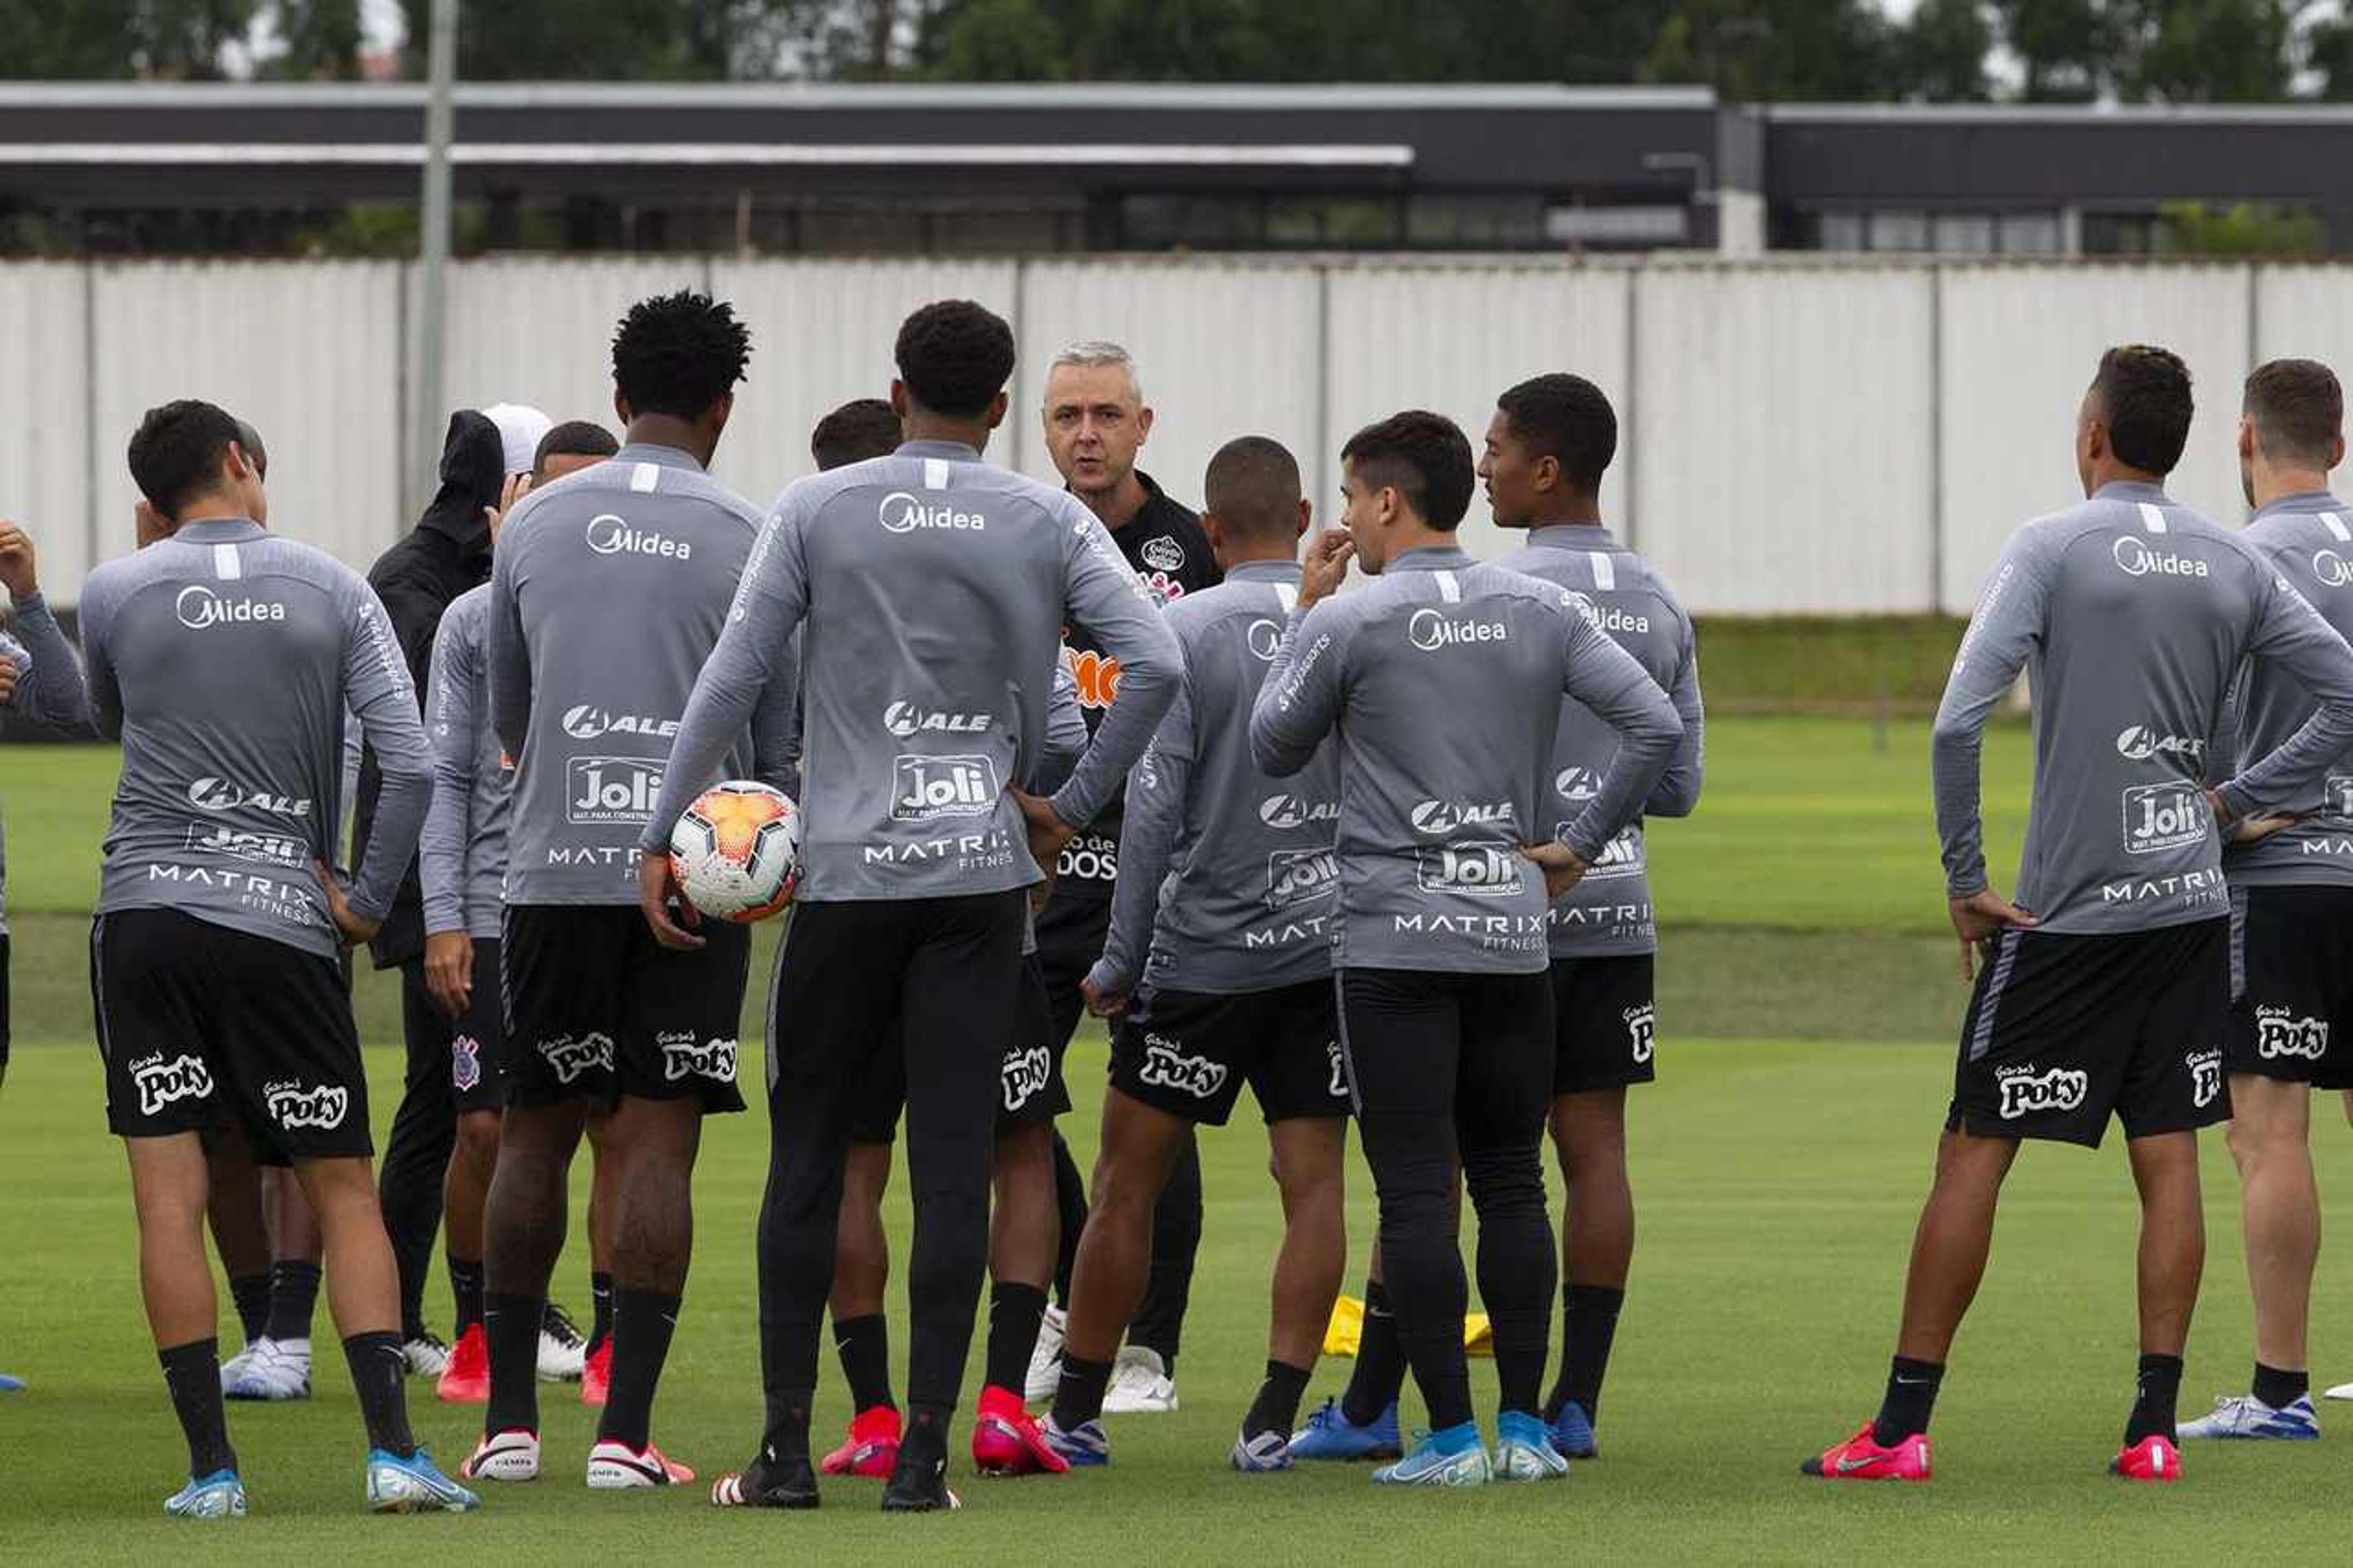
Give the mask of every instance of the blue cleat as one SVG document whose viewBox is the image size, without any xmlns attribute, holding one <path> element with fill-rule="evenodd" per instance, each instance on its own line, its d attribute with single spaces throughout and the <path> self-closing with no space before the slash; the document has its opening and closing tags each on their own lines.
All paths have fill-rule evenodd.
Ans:
<svg viewBox="0 0 2353 1568">
<path fill-rule="evenodd" d="M 372 1449 L 367 1456 L 365 1477 L 366 1500 L 371 1510 L 378 1513 L 461 1512 L 480 1508 L 480 1497 L 446 1477 L 434 1464 L 426 1449 L 419 1446 L 410 1457 L 403 1459 L 383 1449 Z"/>
<path fill-rule="evenodd" d="M 1494 1479 L 1490 1458 L 1475 1422 L 1465 1422 L 1441 1431 L 1428 1434 L 1415 1448 L 1399 1460 L 1376 1469 L 1371 1478 L 1376 1484 L 1405 1486 L 1466 1487 L 1485 1485 Z"/>
<path fill-rule="evenodd" d="M 1265 1473 L 1287 1470 L 1293 1468 L 1289 1441 L 1281 1432 L 1268 1431 L 1252 1437 L 1238 1436 L 1229 1454 L 1229 1462 L 1234 1469 L 1242 1473 Z"/>
<path fill-rule="evenodd" d="M 1496 1479 L 1513 1481 L 1554 1479 L 1567 1476 L 1569 1461 L 1554 1447 L 1551 1432 L 1538 1415 L 1525 1411 L 1504 1411 L 1498 1419 L 1498 1442 L 1492 1468 Z"/>
<path fill-rule="evenodd" d="M 1108 1440 L 1100 1419 L 1091 1419 L 1066 1432 L 1060 1428 L 1050 1415 L 1040 1424 L 1045 1443 L 1071 1468 L 1107 1466 L 1110 1462 Z"/>
<path fill-rule="evenodd" d="M 164 1502 L 164 1510 L 169 1517 L 185 1519 L 244 1519 L 248 1511 L 248 1499 L 238 1475 L 232 1469 L 221 1469 L 201 1478 L 191 1477 L 185 1486 Z"/>
<path fill-rule="evenodd" d="M 0 1373 L 0 1394 L 23 1391 L 26 1385 L 23 1379 L 9 1374 Z"/>
<path fill-rule="evenodd" d="M 1293 1461 L 1387 1459 L 1400 1458 L 1403 1452 L 1396 1402 L 1392 1401 L 1373 1422 L 1360 1427 L 1347 1421 L 1337 1399 L 1328 1399 L 1309 1418 L 1305 1426 L 1292 1435 L 1288 1453 Z"/>
<path fill-rule="evenodd" d="M 1551 1429 L 1551 1440 L 1556 1450 L 1566 1459 L 1589 1459 L 1598 1457 L 1598 1447 L 1591 1420 L 1584 1408 L 1574 1401 L 1564 1405 Z"/>
<path fill-rule="evenodd" d="M 2300 1396 L 2285 1405 L 2274 1408 L 2250 1394 L 2221 1398 L 2211 1415 L 2179 1425 L 2176 1434 L 2180 1440 L 2205 1439 L 2240 1439 L 2309 1441 L 2321 1437 L 2316 1412 L 2308 1395 Z"/>
</svg>

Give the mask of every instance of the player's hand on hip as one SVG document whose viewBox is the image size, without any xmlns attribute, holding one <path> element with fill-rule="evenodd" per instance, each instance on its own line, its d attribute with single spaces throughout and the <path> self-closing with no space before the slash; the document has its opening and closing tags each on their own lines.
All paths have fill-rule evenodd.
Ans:
<svg viewBox="0 0 2353 1568">
<path fill-rule="evenodd" d="M 1960 943 L 1960 973 L 1965 983 L 1974 980 L 1974 960 L 1978 947 L 1990 942 L 2004 931 L 2030 929 L 2038 922 L 2035 916 L 2003 899 L 1989 885 L 1966 898 L 1948 900 L 1949 914 Z"/>
<path fill-rule="evenodd" d="M 13 598 L 20 602 L 38 594 L 36 552 L 30 537 L 21 526 L 12 521 L 0 521 L 0 585 L 5 585 Z"/>
<path fill-rule="evenodd" d="M 368 919 L 358 914 L 350 904 L 346 889 L 340 877 L 322 859 L 313 862 L 332 919 L 344 945 L 356 947 L 371 941 L 377 935 L 383 923 L 381 919 Z"/>
<path fill-rule="evenodd" d="M 1081 987 L 1089 1013 L 1094 1017 L 1109 1020 L 1124 1016 L 1129 1007 L 1129 997 L 1125 993 L 1112 991 L 1101 986 L 1091 976 L 1082 980 Z"/>
<path fill-rule="evenodd" d="M 642 854 L 639 864 L 640 909 L 658 942 L 667 948 L 693 951 L 706 945 L 705 938 L 694 932 L 702 919 L 678 881 L 674 862 L 667 853 Z"/>
<path fill-rule="evenodd" d="M 1520 852 L 1540 868 L 1545 879 L 1547 904 L 1556 903 L 1577 885 L 1588 869 L 1588 864 L 1565 843 L 1555 840 L 1540 844 L 1523 846 Z"/>
<path fill-rule="evenodd" d="M 1349 563 L 1356 553 L 1353 538 L 1345 527 L 1332 527 L 1317 534 L 1306 552 L 1298 602 L 1299 608 L 1307 608 L 1335 592 L 1344 581 Z"/>
<path fill-rule="evenodd" d="M 1061 820 L 1049 799 L 1028 794 L 1017 788 L 1008 790 L 1024 817 L 1029 853 L 1043 874 L 1043 879 L 1030 890 L 1032 910 L 1042 910 L 1050 897 L 1061 850 L 1076 834 L 1076 829 Z"/>
<path fill-rule="evenodd" d="M 2231 842 L 2243 845 L 2258 842 L 2295 825 L 2300 819 L 2293 815 L 2268 815 L 2242 818 L 2228 826 L 2228 837 Z"/>
<path fill-rule="evenodd" d="M 471 1004 L 473 944 L 470 935 L 463 931 L 429 932 L 426 939 L 423 972 L 425 987 L 437 1005 L 453 1020 L 463 1016 Z"/>
</svg>

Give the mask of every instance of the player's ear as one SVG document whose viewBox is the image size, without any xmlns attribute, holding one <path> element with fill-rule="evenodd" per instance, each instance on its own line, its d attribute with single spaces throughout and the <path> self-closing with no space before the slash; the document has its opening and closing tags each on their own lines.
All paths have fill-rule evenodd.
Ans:
<svg viewBox="0 0 2353 1568">
<path fill-rule="evenodd" d="M 625 430 L 634 418 L 628 400 L 617 385 L 614 393 L 613 405 L 616 414 Z"/>
<path fill-rule="evenodd" d="M 2341 464 L 2347 453 L 2347 443 L 2345 437 L 2340 434 L 2332 439 L 2329 460 L 2327 466 L 2332 470 Z"/>
<path fill-rule="evenodd" d="M 1009 406 L 1009 395 L 1002 388 L 995 396 L 989 407 L 987 416 L 987 427 L 992 430 L 997 428 L 1006 416 Z"/>
<path fill-rule="evenodd" d="M 1534 471 L 1534 487 L 1541 493 L 1559 488 L 1561 480 L 1560 466 L 1556 457 L 1547 454 L 1538 459 Z"/>
<path fill-rule="evenodd" d="M 1155 419 L 1154 411 L 1148 405 L 1140 409 L 1138 418 L 1138 446 L 1142 445 L 1148 439 L 1153 427 Z"/>
<path fill-rule="evenodd" d="M 909 416 L 910 408 L 910 399 L 906 386 L 902 380 L 894 377 L 890 385 L 888 400 L 894 413 L 903 424 Z"/>
<path fill-rule="evenodd" d="M 1298 502 L 1298 518 L 1294 539 L 1303 538 L 1311 529 L 1313 513 L 1312 503 L 1303 497 Z"/>
<path fill-rule="evenodd" d="M 732 389 L 720 397 L 706 413 L 705 417 L 710 423 L 712 433 L 714 437 L 724 429 L 731 416 L 735 395 Z"/>
</svg>

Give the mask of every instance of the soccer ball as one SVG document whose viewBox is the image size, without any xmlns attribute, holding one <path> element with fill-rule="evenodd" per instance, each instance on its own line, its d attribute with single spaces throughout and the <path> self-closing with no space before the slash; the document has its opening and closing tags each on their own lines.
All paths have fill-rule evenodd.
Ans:
<svg viewBox="0 0 2353 1568">
<path fill-rule="evenodd" d="M 738 923 L 751 923 L 777 913 L 792 902 L 800 872 L 801 815 L 796 804 L 780 791 L 754 781 L 731 781 L 715 785 L 694 802 L 672 830 L 670 849 L 678 879 L 688 900 L 700 912 Z"/>
</svg>

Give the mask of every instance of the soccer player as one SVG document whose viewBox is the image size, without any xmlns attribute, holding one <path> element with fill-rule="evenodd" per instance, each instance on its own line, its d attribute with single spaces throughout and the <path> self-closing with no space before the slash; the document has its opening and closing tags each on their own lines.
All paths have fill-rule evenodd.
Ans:
<svg viewBox="0 0 2353 1568">
<path fill-rule="evenodd" d="M 2251 1390 L 2179 1428 L 2179 1436 L 2309 1439 L 2320 1435 L 2308 1391 L 2306 1330 L 2320 1227 L 2319 1203 L 2308 1143 L 2311 1089 L 2353 1088 L 2353 754 L 2344 754 L 2278 818 L 2225 842 L 2221 863 L 2231 889 L 2234 971 L 2244 978 L 2222 1053 L 2232 1111 L 2226 1136 L 2242 1179 L 2246 1260 L 2255 1314 L 2255 1353 Z M 2236 443 L 2244 491 L 2255 513 L 2243 536 L 2268 566 L 2342 635 L 2353 630 L 2353 511 L 2328 492 L 2328 475 L 2345 456 L 2342 389 L 2329 367 L 2308 360 L 2274 360 L 2247 376 Z M 2245 666 L 2211 768 L 2235 772 L 2284 742 L 2312 717 L 2314 699 L 2272 666 Z"/>
<path fill-rule="evenodd" d="M 1155 1206 L 1198 1124 L 1223 1125 L 1248 1080 L 1267 1126 L 1285 1225 L 1275 1264 L 1266 1376 L 1229 1456 L 1244 1473 L 1289 1468 L 1288 1437 L 1332 1312 L 1346 1253 L 1342 1172 L 1347 1112 L 1328 948 L 1337 881 L 1331 827 L 1339 795 L 1336 748 L 1324 745 L 1289 784 L 1270 778 L 1250 757 L 1249 716 L 1299 590 L 1298 542 L 1310 522 L 1295 458 L 1275 441 L 1247 436 L 1221 447 L 1206 471 L 1204 527 L 1216 550 L 1223 583 L 1173 603 L 1165 615 L 1184 658 L 1179 697 L 1131 777 L 1119 854 L 1124 866 L 1105 952 L 1084 982 L 1091 1010 L 1116 1021 L 1090 1215 L 1076 1261 L 1060 1381 L 1046 1437 L 1072 1464 L 1108 1462 L 1100 1414 L 1122 1332 L 1145 1289 Z"/>
<path fill-rule="evenodd" d="M 190 1448 L 189 1482 L 164 1505 L 178 1517 L 241 1517 L 248 1504 L 222 1412 L 212 1285 L 202 1240 L 208 1174 L 199 1131 L 233 1116 L 257 1152 L 288 1157 L 323 1232 L 331 1301 L 368 1435 L 365 1496 L 376 1510 L 470 1510 L 478 1500 L 443 1476 L 411 1436 L 406 1407 L 397 1277 L 370 1173 L 366 1084 L 337 946 L 374 936 L 412 852 L 431 789 L 430 759 L 402 659 L 378 598 L 358 576 L 317 550 L 265 532 L 267 495 L 233 419 L 216 405 L 185 400 L 149 410 L 129 447 L 130 469 L 166 537 L 91 573 L 79 605 L 96 727 L 123 747 L 91 941 L 91 974 L 111 1127 L 127 1144 L 141 1238 L 141 1286 L 165 1381 Z M 349 889 L 328 867 L 341 802 L 341 726 L 347 709 L 364 730 L 385 776 L 374 843 Z"/>
<path fill-rule="evenodd" d="M 946 1426 L 956 1400 L 989 1240 L 987 1194 L 1001 1076 L 1001 1044 L 1014 1026 L 1027 887 L 1103 805 L 1175 696 L 1175 652 L 1155 610 L 1098 521 L 1071 497 L 983 462 L 979 451 L 1003 416 L 1015 345 L 1005 321 L 972 301 L 942 301 L 915 311 L 899 331 L 892 399 L 909 437 L 893 457 L 799 479 L 779 498 L 723 640 L 696 686 L 643 849 L 641 909 L 667 943 L 710 940 L 680 925 L 661 835 L 713 774 L 726 739 L 776 688 L 791 685 L 791 638 L 807 627 L 804 876 L 776 971 L 768 1061 L 772 1147 L 760 1244 L 765 1436 L 753 1463 L 713 1487 L 721 1506 L 809 1507 L 818 1501 L 808 1431 L 820 1327 L 833 1267 L 849 1104 L 868 1060 L 896 1018 L 906 1071 L 908 1156 L 914 1209 L 907 1424 L 882 1507 L 917 1511 L 955 1505 L 944 1484 Z M 1013 792 L 1041 752 L 1060 628 L 1081 626 L 1124 665 L 1128 693 L 1050 802 Z"/>
<path fill-rule="evenodd" d="M 1953 1098 L 1912 1252 L 1897 1345 L 1878 1417 L 1803 1465 L 1804 1472 L 1834 1480 L 1928 1479 L 1933 1468 L 1926 1429 L 1950 1345 L 1984 1273 L 2000 1184 L 2026 1138 L 2098 1145 L 2111 1115 L 2122 1121 L 2141 1206 L 2138 1276 L 2140 1357 L 2137 1392 L 2113 1470 L 2136 1480 L 2176 1480 L 2175 1405 L 2204 1251 L 2195 1131 L 2231 1114 L 2221 1047 L 2229 1027 L 2229 910 L 2216 826 L 2298 803 L 2353 739 L 2353 652 L 2253 547 L 2166 495 L 2161 482 L 2179 459 L 2192 420 L 2190 376 L 2179 358 L 2158 347 L 2110 349 L 2081 404 L 2073 443 L 2085 502 L 2025 524 L 2004 547 L 1962 644 L 1933 731 L 1934 780 L 1950 909 L 1966 976 L 1977 953 L 1985 958 L 1962 1027 Z M 2017 903 L 2001 898 L 1986 878 L 1978 805 L 1980 731 L 2023 668 L 2031 673 L 2036 763 Z M 2277 746 L 2209 790 L 2203 756 L 2239 662 L 2247 656 L 2278 663 L 2321 707 Z"/>
<path fill-rule="evenodd" d="M 511 773 L 491 721 L 485 635 L 491 592 L 486 582 L 458 595 L 440 617 L 433 644 L 426 718 L 436 755 L 436 789 L 419 845 L 423 985 L 438 1008 L 448 1037 L 445 1072 L 455 1110 L 456 1130 L 444 1183 L 447 1267 L 454 1299 L 453 1342 L 436 1390 L 444 1403 L 483 1403 L 489 1396 L 489 1358 L 483 1329 L 482 1214 L 496 1162 L 506 1080 L 500 953 Z M 528 473 L 506 478 L 500 507 L 488 520 L 493 543 L 512 504 L 536 487 L 610 458 L 618 445 L 603 426 L 577 421 L 552 427 L 533 450 Z M 612 1285 L 606 1270 L 614 1161 L 599 1157 L 590 1206 L 592 1282 L 598 1310 L 595 1342 L 582 1357 L 584 1403 L 601 1405 L 610 1370 L 605 1338 Z M 541 1377 L 565 1371 L 568 1350 L 543 1323 L 539 1353 Z M 591 1147 L 602 1142 L 601 1124 L 591 1121 Z"/>
<path fill-rule="evenodd" d="M 1197 518 L 1135 466 L 1155 422 L 1133 356 L 1116 342 L 1082 342 L 1064 349 L 1050 365 L 1042 409 L 1047 450 L 1067 487 L 1102 521 L 1140 581 L 1164 605 L 1220 580 L 1212 548 Z M 1189 1129 L 1155 1217 L 1150 1282 L 1117 1363 L 1103 1408 L 1113 1413 L 1166 1412 L 1178 1405 L 1174 1375 L 1201 1225 L 1201 1184 L 1198 1152 Z M 1103 952 L 1115 887 L 1122 800 L 1115 795 L 1106 813 L 1067 847 L 1057 867 L 1051 900 L 1039 925 L 1039 952 L 1060 1055 L 1086 1007 L 1081 984 Z M 1112 707 L 1122 674 L 1120 663 L 1074 628 L 1065 649 L 1092 731 Z M 1057 1277 L 1064 1300 L 1088 1205 L 1077 1165 L 1059 1134 L 1054 1141 L 1061 1236 Z M 1049 1310 L 1027 1380 L 1030 1398 L 1051 1398 L 1058 1389 L 1062 1314 Z"/>
<path fill-rule="evenodd" d="M 12 635 L 0 632 L 0 713 L 50 727 L 79 726 L 87 721 L 87 698 L 79 663 L 41 594 L 34 541 L 19 524 L 0 521 L 0 586 L 5 586 L 13 604 Z M 10 956 L 5 913 L 5 837 L 0 837 L 0 1082 L 5 1082 L 10 1043 L 8 971 Z M 0 1373 L 0 1393 L 22 1389 L 21 1379 Z"/>
<path fill-rule="evenodd" d="M 871 397 L 853 400 L 839 406 L 821 419 L 811 433 L 811 455 L 819 471 L 826 471 L 893 452 L 902 439 L 899 416 L 887 401 Z"/>
<path fill-rule="evenodd" d="M 1472 494 L 1473 461 L 1461 429 L 1436 414 L 1406 411 L 1357 432 L 1342 449 L 1345 529 L 1319 539 L 1250 724 L 1253 757 L 1276 776 L 1300 772 L 1336 733 L 1340 773 L 1338 929 L 1334 945 L 1345 1068 L 1378 1197 L 1379 1241 L 1401 1344 L 1430 1412 L 1430 1436 L 1374 1478 L 1383 1483 L 1457 1485 L 1559 1476 L 1565 1469 L 1538 1413 L 1556 1266 L 1539 1152 L 1555 1068 L 1546 911 L 1637 815 L 1672 756 L 1682 731 L 1672 704 L 1632 658 L 1595 626 L 1573 592 L 1470 559 L 1453 538 Z M 1459 1167 L 1479 1217 L 1478 1274 L 1501 1385 L 1498 1452 L 1492 1466 L 1472 1414 L 1462 1332 L 1467 1294 L 1453 1191 Z M 1591 797 L 1563 825 L 1550 781 L 1564 692 L 1618 731 L 1620 743 Z M 1353 554 L 1379 581 L 1345 599 L 1331 598 Z"/>
<path fill-rule="evenodd" d="M 610 1387 L 586 1471 L 592 1489 L 654 1487 L 691 1478 L 650 1443 L 651 1407 L 678 1318 L 691 1249 L 691 1177 L 704 1115 L 742 1110 L 735 1040 L 749 952 L 745 928 L 723 925 L 691 952 L 660 948 L 636 916 L 636 860 L 686 698 L 717 639 L 758 530 L 757 512 L 706 475 L 750 353 L 748 333 L 726 303 L 684 290 L 632 306 L 612 339 L 615 406 L 627 429 L 616 457 L 523 497 L 509 515 L 495 558 L 488 633 L 492 721 L 505 754 L 517 760 L 511 793 L 501 951 L 508 1099 L 484 1220 L 484 1325 L 491 1381 L 483 1434 L 467 1473 L 506 1481 L 533 1479 L 540 1464 L 535 1354 L 550 1276 L 564 1237 L 568 1168 L 591 1115 L 605 1116 L 604 1152 L 616 1163 Z M 720 745 L 742 773 L 753 764 L 751 745 L 790 740 L 789 693 Z"/>
</svg>

